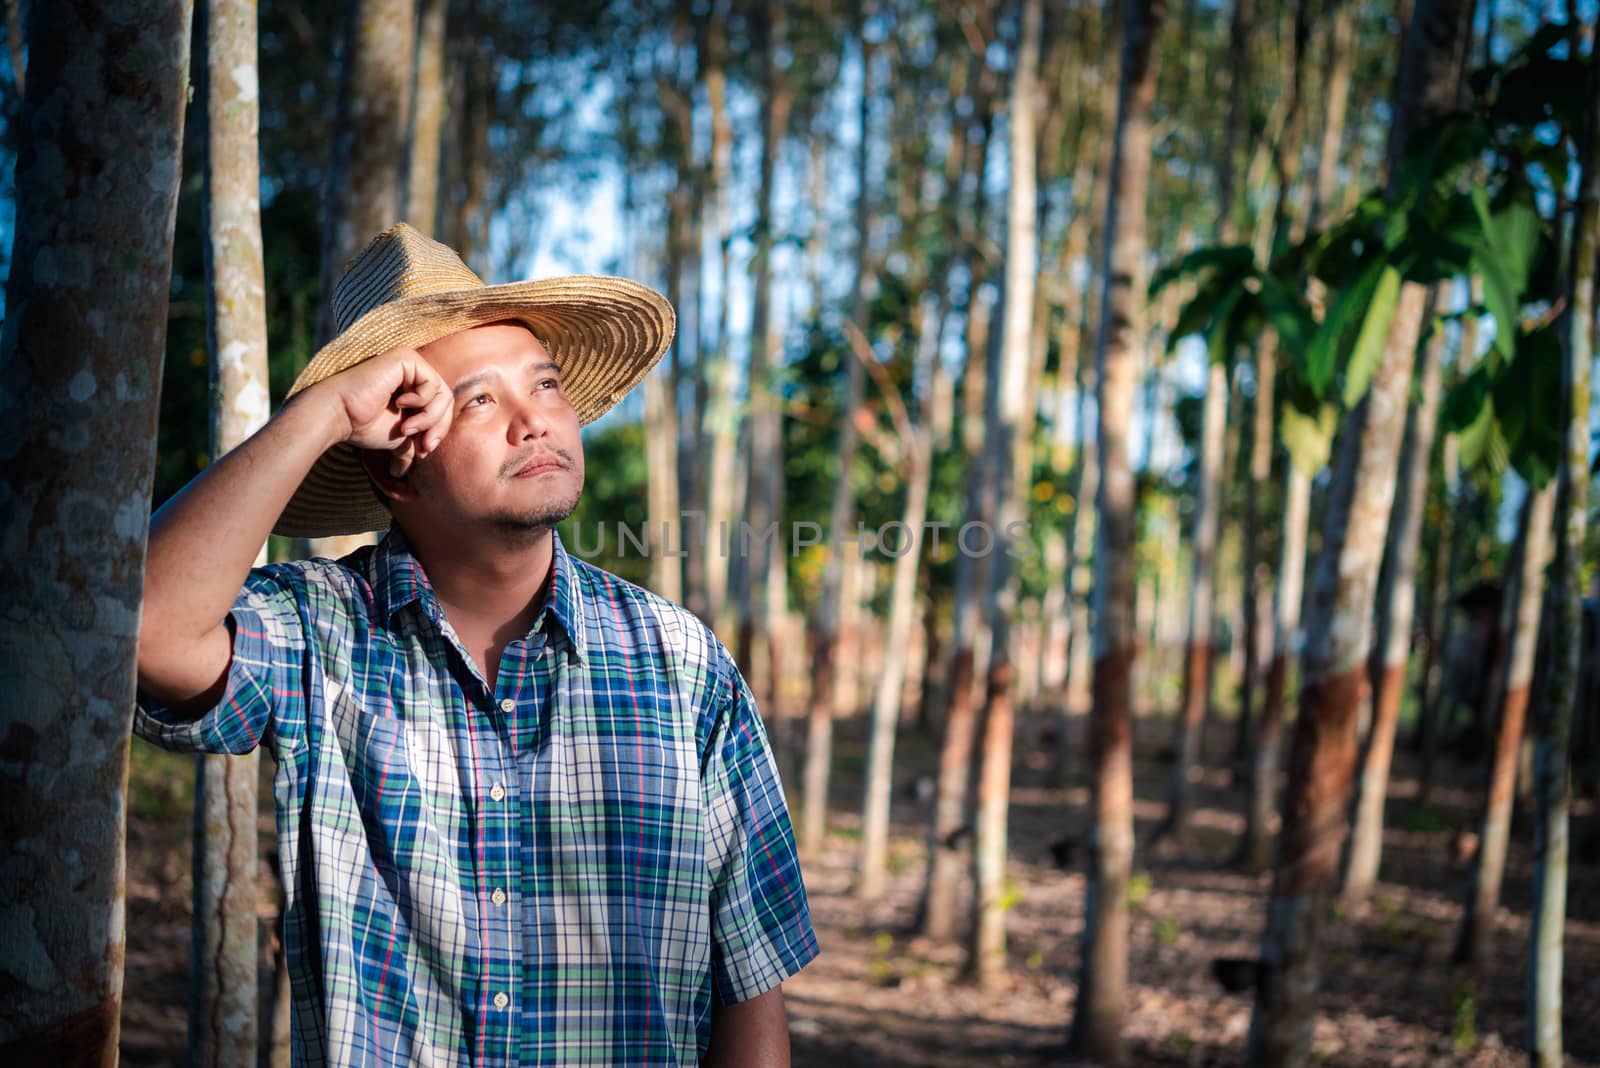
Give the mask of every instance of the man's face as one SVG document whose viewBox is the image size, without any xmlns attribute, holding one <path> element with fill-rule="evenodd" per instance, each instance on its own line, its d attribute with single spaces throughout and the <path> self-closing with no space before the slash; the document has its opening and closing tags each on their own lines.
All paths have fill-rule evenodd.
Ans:
<svg viewBox="0 0 1600 1068">
<path fill-rule="evenodd" d="M 572 513 L 582 491 L 585 471 L 578 417 L 562 390 L 560 370 L 528 327 L 498 322 L 449 335 L 418 350 L 452 390 L 454 413 L 451 428 L 434 453 L 414 465 L 409 477 L 418 497 L 405 508 L 411 518 L 457 530 L 487 525 L 513 536 L 549 529 Z"/>
</svg>

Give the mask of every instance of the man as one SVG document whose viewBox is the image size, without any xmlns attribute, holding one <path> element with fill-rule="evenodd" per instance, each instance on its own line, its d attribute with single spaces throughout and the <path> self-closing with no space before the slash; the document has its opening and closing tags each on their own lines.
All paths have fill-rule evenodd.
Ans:
<svg viewBox="0 0 1600 1068">
<path fill-rule="evenodd" d="M 152 520 L 139 657 L 138 733 L 167 747 L 240 753 L 268 743 L 278 759 L 276 791 L 296 1064 L 788 1065 L 788 1037 L 780 984 L 817 953 L 780 784 L 752 696 L 721 643 L 693 614 L 566 554 L 553 526 L 575 508 L 585 476 L 579 430 L 639 383 L 672 341 L 673 311 L 656 292 L 621 279 L 571 278 L 485 287 L 450 250 L 401 224 L 379 236 L 350 264 L 333 297 L 339 336 L 315 356 L 272 421 L 194 480 Z M 387 527 L 383 542 L 343 558 L 250 568 L 269 531 L 307 537 Z"/>
</svg>

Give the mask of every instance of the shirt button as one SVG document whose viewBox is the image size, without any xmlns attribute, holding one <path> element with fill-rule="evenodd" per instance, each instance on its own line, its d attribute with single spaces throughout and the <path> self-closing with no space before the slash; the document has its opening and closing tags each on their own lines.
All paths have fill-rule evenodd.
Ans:
<svg viewBox="0 0 1600 1068">
<path fill-rule="evenodd" d="M 497 888 L 491 893 L 491 900 L 495 906 L 502 906 L 506 900 L 506 895 L 503 889 Z"/>
<path fill-rule="evenodd" d="M 500 709 L 504 712 L 508 713 L 514 710 L 515 704 L 513 700 L 509 698 L 500 700 Z"/>
<path fill-rule="evenodd" d="M 494 995 L 493 1002 L 494 1006 L 498 1009 L 505 1009 L 509 1002 L 509 996 L 504 992 L 499 992 Z"/>
<path fill-rule="evenodd" d="M 505 796 L 505 791 L 503 787 L 500 783 L 495 783 L 489 792 L 491 799 L 497 802 L 502 800 Z"/>
</svg>

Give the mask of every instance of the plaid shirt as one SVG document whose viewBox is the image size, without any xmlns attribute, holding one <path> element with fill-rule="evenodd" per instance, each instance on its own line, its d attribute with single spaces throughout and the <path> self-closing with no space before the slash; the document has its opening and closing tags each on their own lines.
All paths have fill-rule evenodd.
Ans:
<svg viewBox="0 0 1600 1068">
<path fill-rule="evenodd" d="M 401 534 L 394 529 L 381 544 L 335 562 L 314 559 L 253 570 L 229 618 L 234 651 L 224 696 L 214 710 L 191 722 L 154 707 L 138 709 L 137 733 L 166 748 L 243 753 L 265 740 L 280 761 L 274 785 L 286 905 L 286 945 L 292 988 L 294 1063 L 309 1065 L 671 1065 L 697 1062 L 708 1045 L 711 1006 L 759 996 L 805 965 L 818 952 L 780 782 L 751 694 L 721 642 L 688 611 L 569 555 L 555 537 L 553 584 L 532 630 L 506 647 L 491 687 L 465 652 Z"/>
</svg>

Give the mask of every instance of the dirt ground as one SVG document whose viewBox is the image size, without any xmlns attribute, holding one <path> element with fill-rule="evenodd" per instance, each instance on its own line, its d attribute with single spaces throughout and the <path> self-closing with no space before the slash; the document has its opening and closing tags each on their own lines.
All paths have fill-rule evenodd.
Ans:
<svg viewBox="0 0 1600 1068">
<path fill-rule="evenodd" d="M 961 980 L 963 947 L 928 943 L 909 929 L 925 869 L 924 835 L 930 806 L 915 789 L 935 765 L 931 741 L 903 732 L 898 752 L 890 888 L 879 902 L 863 906 L 850 892 L 858 843 L 864 722 L 839 723 L 832 829 L 825 855 L 807 864 L 805 876 L 823 954 L 785 987 L 796 1068 L 1027 1066 L 1064 1063 L 1064 1038 L 1075 998 L 1084 891 L 1081 867 L 1062 872 L 1052 861 L 1050 843 L 1083 836 L 1088 796 L 1084 787 L 1045 788 L 1045 755 L 1019 738 L 1010 823 L 1012 900 L 1007 930 L 1012 989 L 988 996 Z M 1412 763 L 1402 752 L 1391 789 L 1381 882 L 1371 902 L 1330 924 L 1314 1050 L 1321 1064 L 1345 1066 L 1524 1065 L 1524 957 L 1531 889 L 1531 822 L 1520 815 L 1515 824 L 1492 965 L 1477 980 L 1447 963 L 1471 869 L 1457 855 L 1456 832 L 1475 829 L 1483 770 L 1447 765 L 1427 811 L 1417 808 Z M 1188 855 L 1144 848 L 1162 812 L 1166 769 L 1152 757 L 1170 734 L 1162 720 L 1138 723 L 1137 822 L 1127 1037 L 1133 1065 L 1203 1066 L 1240 1064 L 1251 1011 L 1251 994 L 1227 994 L 1210 973 L 1213 958 L 1256 955 L 1270 878 L 1235 875 L 1219 862 L 1242 829 L 1242 795 L 1223 770 L 1208 773 L 1198 795 L 1195 842 Z M 191 763 L 136 742 L 130 801 L 128 952 L 122 1055 L 126 1065 L 174 1065 L 183 1061 L 188 932 Z M 1574 855 L 1569 887 L 1564 1031 L 1571 1066 L 1600 1064 L 1600 862 Z M 1595 842 L 1596 805 L 1580 799 L 1574 812 L 1574 842 Z M 270 918 L 275 890 L 263 870 L 260 914 Z M 1225 724 L 1211 733 L 1219 756 L 1228 743 Z M 264 811 L 263 837 L 270 845 L 271 821 Z"/>
</svg>

